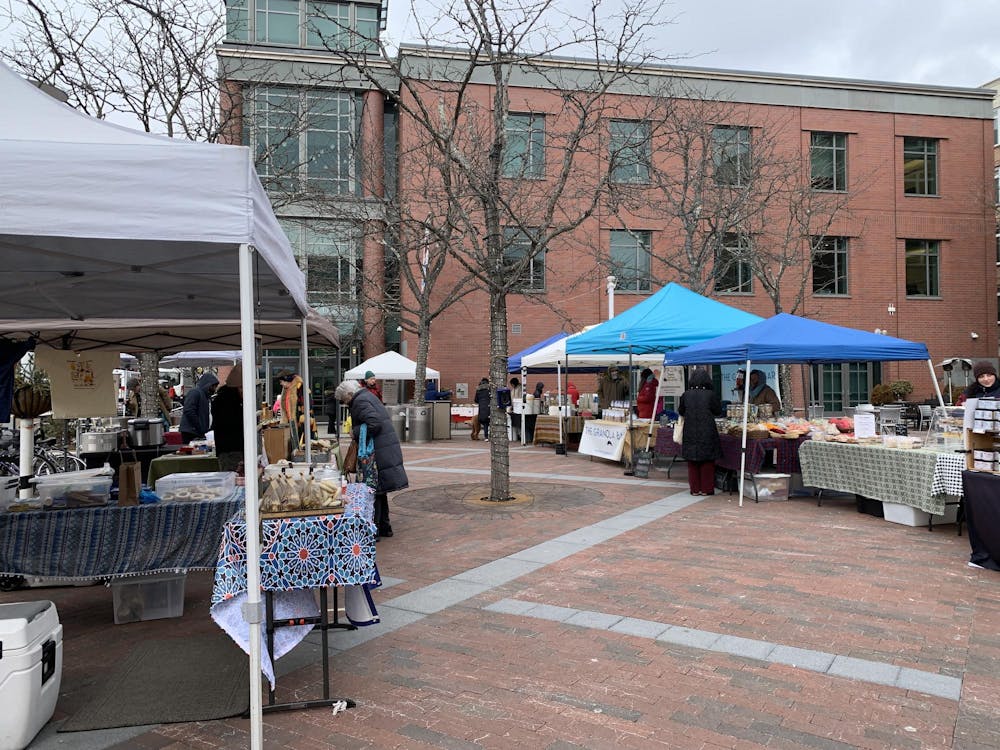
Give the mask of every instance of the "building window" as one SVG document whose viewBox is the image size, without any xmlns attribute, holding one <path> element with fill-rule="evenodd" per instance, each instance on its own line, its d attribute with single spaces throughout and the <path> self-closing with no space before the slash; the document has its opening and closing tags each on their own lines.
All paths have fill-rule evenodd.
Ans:
<svg viewBox="0 0 1000 750">
<path fill-rule="evenodd" d="M 650 288 L 650 259 L 651 233 L 647 231 L 612 230 L 610 234 L 610 261 L 609 274 L 616 276 L 616 289 L 620 291 L 637 292 L 648 292 Z"/>
<path fill-rule="evenodd" d="M 276 44 L 312 48 L 364 52 L 376 50 L 380 26 L 380 8 L 378 4 L 339 2 L 324 0 L 226 0 L 227 40 L 238 42 L 254 41 L 259 43 Z"/>
<path fill-rule="evenodd" d="M 940 252 L 940 241 L 932 240 L 921 240 L 907 239 L 905 243 L 906 267 L 906 296 L 911 297 L 936 297 L 940 295 L 939 284 Z"/>
<path fill-rule="evenodd" d="M 741 186 L 746 184 L 750 175 L 750 129 L 743 127 L 718 126 L 713 129 L 712 137 L 715 178 L 718 183 L 733 186 Z"/>
<path fill-rule="evenodd" d="M 994 108 L 994 119 L 993 123 L 994 137 L 994 141 L 995 145 L 1000 146 L 1000 108 Z"/>
<path fill-rule="evenodd" d="M 308 190 L 341 195 L 353 193 L 355 163 L 354 150 L 355 104 L 353 95 L 348 92 L 312 90 L 305 92 L 285 87 L 262 87 L 254 91 L 250 136 L 255 153 L 258 172 L 268 189 L 294 193 Z"/>
<path fill-rule="evenodd" d="M 518 291 L 545 291 L 545 248 L 533 249 L 532 237 L 526 232 L 517 228 L 509 227 L 504 229 L 504 266 L 513 274 L 517 276 L 513 288 Z"/>
<path fill-rule="evenodd" d="M 251 0 L 226 0 L 226 20 L 227 40 L 249 42 L 249 10 L 248 5 Z"/>
<path fill-rule="evenodd" d="M 339 315 L 354 315 L 349 311 L 356 305 L 359 274 L 358 269 L 360 258 L 359 244 L 352 226 L 341 222 L 306 220 L 282 220 L 281 223 L 289 239 L 300 267 L 305 275 L 308 302 L 326 313 L 335 312 Z"/>
<path fill-rule="evenodd" d="M 881 381 L 881 364 L 877 362 L 853 362 L 855 363 L 813 365 L 812 380 L 818 392 L 813 395 L 821 402 L 826 413 L 838 413 L 843 411 L 845 407 L 867 402 L 872 387 Z"/>
<path fill-rule="evenodd" d="M 904 193 L 908 195 L 937 195 L 937 177 L 938 141 L 934 139 L 907 137 L 904 140 Z"/>
<path fill-rule="evenodd" d="M 719 293 L 752 293 L 752 269 L 748 258 L 750 249 L 750 241 L 746 236 L 733 233 L 726 233 L 723 238 L 723 244 L 718 250 L 716 258 L 715 291 Z"/>
<path fill-rule="evenodd" d="M 612 120 L 610 124 L 610 160 L 612 181 L 619 183 L 648 183 L 650 178 L 651 149 L 649 123 L 644 121 Z"/>
<path fill-rule="evenodd" d="M 829 237 L 817 238 L 812 238 L 813 256 L 812 266 L 813 274 L 813 293 L 819 295 L 848 295 L 848 239 L 844 237 Z"/>
<path fill-rule="evenodd" d="M 544 176 L 544 151 L 545 115 L 527 114 L 508 114 L 505 121 L 505 131 L 506 147 L 503 163 L 503 174 L 507 177 L 522 177 L 539 178 Z"/>
<path fill-rule="evenodd" d="M 812 132 L 811 137 L 810 155 L 811 167 L 811 185 L 814 190 L 833 191 L 847 191 L 847 135 L 842 133 Z"/>
<path fill-rule="evenodd" d="M 255 4 L 256 41 L 279 44 L 297 45 L 299 41 L 300 20 L 299 15 L 299 0 L 254 0 Z"/>
</svg>

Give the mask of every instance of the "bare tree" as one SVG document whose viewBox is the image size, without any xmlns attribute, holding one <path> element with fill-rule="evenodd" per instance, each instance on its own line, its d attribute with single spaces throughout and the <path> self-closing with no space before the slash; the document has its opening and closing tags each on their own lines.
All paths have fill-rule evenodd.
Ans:
<svg viewBox="0 0 1000 750">
<path fill-rule="evenodd" d="M 6 61 L 29 79 L 54 86 L 66 95 L 69 105 L 100 119 L 110 119 L 155 133 L 201 141 L 217 141 L 231 114 L 221 107 L 214 52 L 224 33 L 224 22 L 213 0 L 81 0 L 72 4 L 56 0 L 4 0 L 11 23 L 7 31 L 11 40 L 0 52 Z"/>
<path fill-rule="evenodd" d="M 522 292 L 545 255 L 566 248 L 579 228 L 592 221 L 608 183 L 600 136 L 609 114 L 614 111 L 613 93 L 653 58 L 644 48 L 648 33 L 664 19 L 660 2 L 629 1 L 614 19 L 595 1 L 581 15 L 567 11 L 551 0 L 466 0 L 445 6 L 420 24 L 421 45 L 403 46 L 394 57 L 382 46 L 378 56 L 330 45 L 330 51 L 392 102 L 400 112 L 399 163 L 406 176 L 410 198 L 405 211 L 433 242 L 440 243 L 487 296 L 490 312 L 490 375 L 493 418 L 498 425 L 506 417 L 496 404 L 495 390 L 507 381 L 507 295 Z M 491 430 L 491 500 L 500 501 L 510 498 L 509 453 L 506 430 Z M 512 148 L 511 115 L 544 118 L 544 160 L 533 162 L 531 150 Z M 552 56 L 582 49 L 589 61 L 570 69 Z M 532 96 L 518 86 L 525 81 L 535 81 L 531 92 Z M 405 171 L 418 164 L 430 169 Z M 414 243 L 418 254 L 426 245 Z"/>
</svg>

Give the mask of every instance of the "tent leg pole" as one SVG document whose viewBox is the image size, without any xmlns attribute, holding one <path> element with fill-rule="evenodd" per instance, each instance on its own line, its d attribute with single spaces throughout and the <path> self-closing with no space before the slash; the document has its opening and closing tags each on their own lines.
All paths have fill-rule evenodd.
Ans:
<svg viewBox="0 0 1000 750">
<path fill-rule="evenodd" d="M 253 285 L 253 260 L 251 246 L 242 244 L 239 251 L 241 340 L 243 354 L 243 406 L 247 567 L 247 599 L 244 610 L 244 617 L 249 626 L 250 750 L 262 750 L 263 744 L 261 648 L 261 623 L 263 619 L 260 592 L 260 574 L 259 501 L 256 417 L 256 352 L 254 332 Z"/>
<path fill-rule="evenodd" d="M 746 458 L 747 432 L 749 404 L 750 374 L 751 360 L 746 360 L 746 376 L 744 380 L 743 428 L 742 432 L 741 455 L 739 486 L 739 507 L 742 507 L 743 503 L 745 478 Z"/>
<path fill-rule="evenodd" d="M 938 381 L 934 372 L 932 360 L 928 359 L 927 361 L 931 376 L 931 380 L 934 386 L 938 401 L 943 408 L 945 405 Z"/>
<path fill-rule="evenodd" d="M 308 335 L 306 319 L 303 315 L 301 319 L 301 333 L 300 364 L 303 380 L 303 402 L 304 424 L 303 430 L 305 463 L 311 464 L 311 392 L 308 350 Z"/>
</svg>

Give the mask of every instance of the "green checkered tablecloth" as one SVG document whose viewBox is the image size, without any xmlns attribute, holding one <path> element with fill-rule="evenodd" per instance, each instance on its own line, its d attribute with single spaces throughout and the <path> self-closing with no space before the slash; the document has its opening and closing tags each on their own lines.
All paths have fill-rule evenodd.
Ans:
<svg viewBox="0 0 1000 750">
<path fill-rule="evenodd" d="M 803 442 L 799 449 L 803 485 L 859 494 L 864 497 L 911 506 L 935 515 L 944 514 L 944 494 L 934 494 L 935 471 L 939 454 L 930 451 L 816 441 L 812 440 Z"/>
</svg>

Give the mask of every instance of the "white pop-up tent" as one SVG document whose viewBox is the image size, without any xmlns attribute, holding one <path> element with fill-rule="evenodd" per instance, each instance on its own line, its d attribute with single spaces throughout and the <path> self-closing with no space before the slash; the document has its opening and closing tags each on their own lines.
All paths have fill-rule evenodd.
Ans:
<svg viewBox="0 0 1000 750">
<path fill-rule="evenodd" d="M 256 174 L 249 148 L 184 142 L 130 130 L 86 116 L 54 100 L 0 64 L 0 220 L 0 319 L 22 320 L 29 329 L 32 320 L 61 317 L 69 324 L 94 318 L 173 318 L 197 322 L 238 319 L 244 361 L 243 388 L 249 394 L 255 389 L 255 319 L 302 320 L 308 314 L 304 279 Z M 264 619 L 260 599 L 258 489 L 256 472 L 246 473 L 248 623 L 250 628 L 250 665 L 251 747 L 262 748 L 261 623 Z M 255 403 L 244 400 L 244 451 L 247 466 L 256 466 Z"/>
<path fill-rule="evenodd" d="M 404 380 L 415 380 L 416 362 L 409 359 L 394 351 L 389 351 L 372 357 L 344 373 L 345 379 L 362 379 L 366 371 L 372 371 L 377 379 Z M 440 378 L 440 372 L 428 366 L 426 370 L 426 377 L 432 379 Z"/>
</svg>

